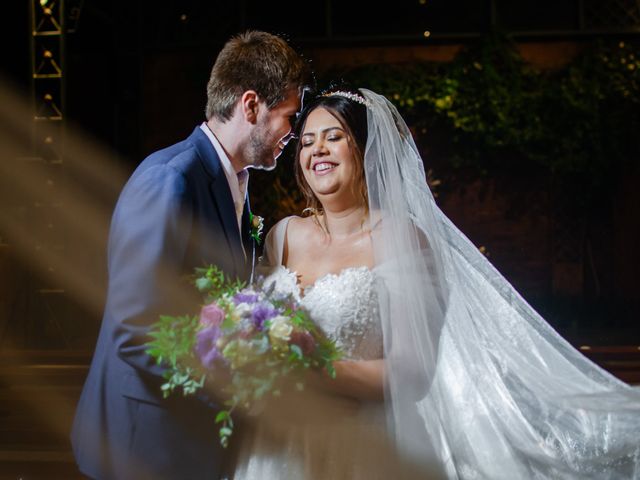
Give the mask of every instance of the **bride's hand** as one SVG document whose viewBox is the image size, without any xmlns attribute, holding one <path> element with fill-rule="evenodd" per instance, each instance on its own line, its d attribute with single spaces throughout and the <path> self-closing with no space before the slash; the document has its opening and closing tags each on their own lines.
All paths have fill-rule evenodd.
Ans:
<svg viewBox="0 0 640 480">
<path fill-rule="evenodd" d="M 346 396 L 362 401 L 384 401 L 384 361 L 380 359 L 378 360 L 345 360 L 334 362 L 334 366 L 336 373 L 336 377 L 332 379 L 325 370 L 310 375 L 310 382 L 312 386 L 326 392 Z"/>
</svg>

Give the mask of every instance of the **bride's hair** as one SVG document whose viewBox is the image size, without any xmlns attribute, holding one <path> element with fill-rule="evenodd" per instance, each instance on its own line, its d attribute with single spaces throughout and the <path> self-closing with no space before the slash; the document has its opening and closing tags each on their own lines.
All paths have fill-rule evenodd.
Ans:
<svg viewBox="0 0 640 480">
<path fill-rule="evenodd" d="M 297 120 L 295 128 L 296 138 L 301 138 L 309 114 L 317 108 L 324 108 L 336 118 L 347 133 L 350 149 L 358 168 L 352 186 L 357 197 L 368 211 L 368 196 L 364 171 L 364 154 L 367 138 L 367 114 L 365 105 L 352 98 L 363 98 L 358 91 L 341 88 L 329 90 L 317 95 L 303 109 Z M 305 179 L 299 160 L 301 144 L 299 140 L 296 146 L 294 166 L 296 182 L 306 201 L 306 207 L 304 211 L 316 215 L 322 213 L 322 206 Z"/>
</svg>

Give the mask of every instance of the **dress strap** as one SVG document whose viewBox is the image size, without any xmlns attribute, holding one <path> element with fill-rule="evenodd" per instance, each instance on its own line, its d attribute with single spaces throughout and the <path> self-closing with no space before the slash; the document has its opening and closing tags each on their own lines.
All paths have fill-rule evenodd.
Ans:
<svg viewBox="0 0 640 480">
<path fill-rule="evenodd" d="M 293 216 L 283 218 L 270 229 L 265 238 L 265 245 L 264 254 L 261 261 L 261 267 L 272 268 L 282 264 L 288 224 Z"/>
</svg>

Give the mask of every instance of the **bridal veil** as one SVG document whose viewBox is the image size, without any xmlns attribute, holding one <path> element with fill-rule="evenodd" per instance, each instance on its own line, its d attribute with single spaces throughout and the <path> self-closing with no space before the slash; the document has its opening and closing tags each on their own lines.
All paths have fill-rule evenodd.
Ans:
<svg viewBox="0 0 640 480">
<path fill-rule="evenodd" d="M 440 465 L 448 479 L 584 478 L 613 479 L 640 478 L 640 391 L 621 382 L 585 358 L 549 326 L 438 208 L 426 182 L 423 164 L 410 132 L 394 106 L 384 97 L 363 88 L 359 90 L 367 101 L 368 137 L 365 153 L 365 168 L 375 259 L 380 274 L 378 284 L 386 363 L 386 408 L 389 428 L 398 449 L 412 461 L 430 467 Z"/>
</svg>

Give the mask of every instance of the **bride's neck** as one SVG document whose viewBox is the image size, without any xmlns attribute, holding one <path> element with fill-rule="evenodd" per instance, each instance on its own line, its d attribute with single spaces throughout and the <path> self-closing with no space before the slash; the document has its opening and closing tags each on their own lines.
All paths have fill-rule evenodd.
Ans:
<svg viewBox="0 0 640 480">
<path fill-rule="evenodd" d="M 332 238 L 338 238 L 347 237 L 356 233 L 362 232 L 364 227 L 365 207 L 361 205 L 343 208 L 330 208 L 324 207 L 324 224 Z"/>
</svg>

